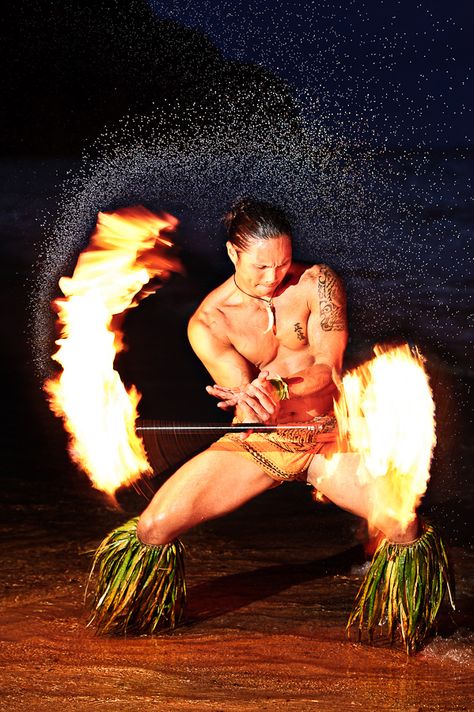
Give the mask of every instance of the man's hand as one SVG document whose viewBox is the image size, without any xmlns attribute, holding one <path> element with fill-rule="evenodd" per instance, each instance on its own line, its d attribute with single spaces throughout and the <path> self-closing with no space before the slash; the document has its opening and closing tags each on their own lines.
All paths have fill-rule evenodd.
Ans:
<svg viewBox="0 0 474 712">
<path fill-rule="evenodd" d="M 280 407 L 280 403 L 275 388 L 268 379 L 269 371 L 261 371 L 256 379 L 242 388 L 227 388 L 217 385 L 205 387 L 208 393 L 219 399 L 217 406 L 222 409 L 236 408 L 236 417 L 242 422 L 260 422 L 265 423 L 276 422 Z"/>
</svg>

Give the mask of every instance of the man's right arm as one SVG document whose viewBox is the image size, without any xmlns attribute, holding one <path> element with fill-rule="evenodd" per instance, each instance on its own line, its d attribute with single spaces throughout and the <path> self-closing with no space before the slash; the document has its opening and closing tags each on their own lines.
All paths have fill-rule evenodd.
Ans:
<svg viewBox="0 0 474 712">
<path fill-rule="evenodd" d="M 268 392 L 274 388 L 266 385 L 267 372 L 258 374 L 258 370 L 238 352 L 226 338 L 224 329 L 219 327 L 218 322 L 206 315 L 202 316 L 198 311 L 190 320 L 188 328 L 188 337 L 193 349 L 214 380 L 217 385 L 206 387 L 208 392 L 220 400 L 219 406 L 227 409 L 229 405 L 224 405 L 230 392 L 234 397 L 231 405 L 236 407 L 235 414 L 237 419 L 242 422 L 268 422 L 278 411 L 278 406 Z"/>
<path fill-rule="evenodd" d="M 252 364 L 239 354 L 226 337 L 224 329 L 219 327 L 217 320 L 207 315 L 203 315 L 198 312 L 191 319 L 188 326 L 188 338 L 193 349 L 216 383 L 227 388 L 244 388 L 256 376 L 256 371 Z"/>
</svg>

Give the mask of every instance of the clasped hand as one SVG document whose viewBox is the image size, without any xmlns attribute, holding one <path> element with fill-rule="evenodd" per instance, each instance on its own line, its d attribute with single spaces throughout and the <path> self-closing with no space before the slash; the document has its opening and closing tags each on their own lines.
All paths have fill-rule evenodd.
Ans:
<svg viewBox="0 0 474 712">
<path fill-rule="evenodd" d="M 269 372 L 264 370 L 259 373 L 258 377 L 248 384 L 240 388 L 228 388 L 217 385 L 206 387 L 207 393 L 219 399 L 217 406 L 225 410 L 235 407 L 235 416 L 238 421 L 253 423 L 258 422 L 271 424 L 276 423 L 280 407 L 280 402 L 275 388 L 269 380 Z"/>
</svg>

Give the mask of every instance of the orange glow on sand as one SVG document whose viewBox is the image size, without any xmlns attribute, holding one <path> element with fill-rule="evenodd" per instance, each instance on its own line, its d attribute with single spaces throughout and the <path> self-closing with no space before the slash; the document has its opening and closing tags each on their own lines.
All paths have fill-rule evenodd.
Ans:
<svg viewBox="0 0 474 712">
<path fill-rule="evenodd" d="M 360 454 L 361 459 L 357 474 L 361 485 L 369 483 L 372 492 L 369 524 L 389 519 L 398 521 L 404 530 L 413 519 L 418 505 L 427 486 L 433 449 L 436 443 L 434 403 L 421 355 L 407 345 L 386 349 L 379 346 L 374 347 L 375 358 L 346 374 L 341 382 L 339 399 L 335 406 L 335 414 L 338 422 L 342 448 Z M 344 455 L 336 454 L 327 462 L 328 476 L 337 467 Z"/>
<path fill-rule="evenodd" d="M 60 364 L 62 371 L 45 383 L 51 409 L 58 416 L 63 418 L 65 428 L 70 437 L 69 448 L 71 458 L 90 478 L 93 486 L 112 496 L 119 487 L 134 483 L 141 475 L 150 471 L 142 440 L 134 432 L 140 395 L 133 386 L 127 391 L 114 367 L 115 356 L 123 349 L 122 332 L 117 324 L 118 317 L 154 291 L 161 285 L 150 285 L 150 280 L 158 276 L 163 281 L 173 272 L 182 272 L 181 263 L 170 252 L 172 242 L 163 234 L 175 229 L 178 220 L 169 214 L 158 216 L 139 205 L 110 213 L 100 213 L 88 247 L 80 254 L 72 277 L 62 277 L 58 283 L 64 296 L 54 302 L 60 328 L 60 337 L 56 342 L 58 349 L 52 358 Z"/>
</svg>

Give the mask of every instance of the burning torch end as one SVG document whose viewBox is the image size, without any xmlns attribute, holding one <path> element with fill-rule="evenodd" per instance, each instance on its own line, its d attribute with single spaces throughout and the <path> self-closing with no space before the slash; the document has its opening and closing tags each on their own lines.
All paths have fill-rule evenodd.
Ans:
<svg viewBox="0 0 474 712">
<path fill-rule="evenodd" d="M 111 511 L 116 511 L 123 512 L 123 508 L 118 501 L 114 491 L 113 493 L 104 491 L 99 489 L 98 491 L 100 491 L 105 503 L 105 508 Z"/>
</svg>

